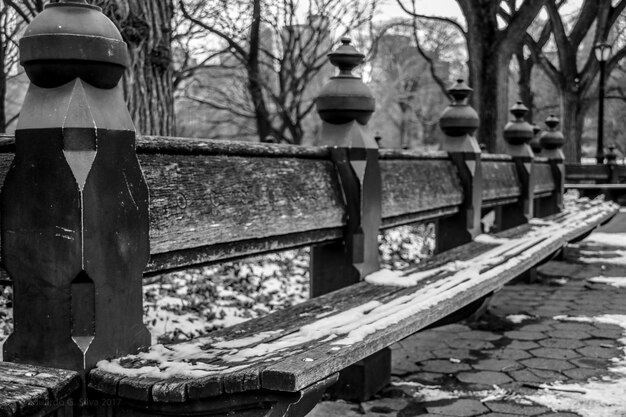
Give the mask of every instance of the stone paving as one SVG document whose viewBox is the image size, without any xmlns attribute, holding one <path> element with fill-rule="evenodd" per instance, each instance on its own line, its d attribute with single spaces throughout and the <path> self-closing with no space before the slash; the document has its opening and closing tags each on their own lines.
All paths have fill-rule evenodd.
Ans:
<svg viewBox="0 0 626 417">
<path fill-rule="evenodd" d="M 565 384 L 584 383 L 611 378 L 609 366 L 624 354 L 620 340 L 625 330 L 616 324 L 556 320 L 555 316 L 593 317 L 608 314 L 626 315 L 626 289 L 587 281 L 591 276 L 622 277 L 626 283 L 625 265 L 610 263 L 619 255 L 615 248 L 584 242 L 566 248 L 562 260 L 553 260 L 539 268 L 538 280 L 534 282 L 517 282 L 505 287 L 493 297 L 488 310 L 478 321 L 455 324 L 421 332 L 393 346 L 393 382 L 373 401 L 358 404 L 339 401 L 323 401 L 309 414 L 314 417 L 351 416 L 445 417 L 460 416 L 511 417 L 516 416 L 563 417 L 582 416 L 575 410 L 554 411 L 547 407 L 520 398 L 545 391 L 542 385 L 560 381 Z M 626 221 L 626 214 L 621 213 L 612 223 L 619 223 L 620 228 L 610 224 L 601 231 L 619 230 Z M 587 257 L 591 253 L 602 261 L 587 264 L 577 263 L 582 255 Z M 593 416 L 622 416 L 626 414 L 614 414 L 609 410 L 597 410 Z M 514 323 L 522 315 L 527 316 L 522 322 Z"/>
</svg>

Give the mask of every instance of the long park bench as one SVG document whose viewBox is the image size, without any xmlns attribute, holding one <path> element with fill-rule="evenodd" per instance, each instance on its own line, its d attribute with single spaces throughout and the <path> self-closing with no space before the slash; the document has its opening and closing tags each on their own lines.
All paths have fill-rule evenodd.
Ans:
<svg viewBox="0 0 626 417">
<path fill-rule="evenodd" d="M 118 82 L 128 59 L 119 32 L 97 9 L 79 1 L 53 3 L 31 23 L 20 43 L 21 60 L 31 81 L 15 136 L 0 139 L 0 175 L 4 178 L 0 206 L 3 265 L 13 288 L 14 332 L 4 344 L 4 361 L 0 366 L 0 415 L 207 415 L 274 416 L 307 414 L 329 387 L 345 397 L 365 398 L 389 381 L 390 345 L 426 327 L 446 322 L 454 313 L 469 307 L 612 217 L 618 209 L 614 203 L 584 199 L 563 202 L 563 137 L 552 119 L 542 138 L 542 158 L 535 157 L 527 144 L 533 134 L 520 103 L 512 109 L 515 118 L 504 131 L 507 155 L 482 154 L 473 134 L 479 119 L 466 101 L 471 89 L 460 81 L 450 89 L 453 103 L 442 115 L 443 151 L 431 154 L 378 149 L 366 125 L 375 105 L 366 87 L 350 71 L 364 59 L 346 40 L 329 58 L 341 71 L 323 90 L 316 104 L 322 120 L 321 140 L 330 145 L 311 148 L 160 137 L 136 137 Z M 301 304 L 180 344 L 152 345 L 142 317 L 142 277 L 301 246 L 311 246 L 311 299 Z M 377 234 L 384 229 L 425 221 L 436 222 L 437 255 L 418 266 L 399 271 L 380 269 Z M 496 212 L 495 234 L 481 235 L 481 218 L 490 211 Z"/>
<path fill-rule="evenodd" d="M 565 189 L 567 190 L 571 189 L 578 190 L 581 195 L 590 197 L 594 197 L 603 194 L 608 198 L 618 202 L 626 201 L 626 165 L 617 163 L 617 155 L 615 152 L 615 147 L 611 144 L 609 151 L 606 155 L 606 163 L 589 164 L 571 163 L 566 164 Z"/>
</svg>

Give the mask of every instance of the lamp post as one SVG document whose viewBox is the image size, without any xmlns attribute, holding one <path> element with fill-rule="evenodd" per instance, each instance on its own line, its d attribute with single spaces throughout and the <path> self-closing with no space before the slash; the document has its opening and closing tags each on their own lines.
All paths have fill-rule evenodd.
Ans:
<svg viewBox="0 0 626 417">
<path fill-rule="evenodd" d="M 600 66 L 599 95 L 598 127 L 597 134 L 597 143 L 596 160 L 598 164 L 604 164 L 603 126 L 604 124 L 604 104 L 605 82 L 605 66 L 612 53 L 612 46 L 606 43 L 599 43 L 594 46 L 595 57 L 598 61 Z"/>
</svg>

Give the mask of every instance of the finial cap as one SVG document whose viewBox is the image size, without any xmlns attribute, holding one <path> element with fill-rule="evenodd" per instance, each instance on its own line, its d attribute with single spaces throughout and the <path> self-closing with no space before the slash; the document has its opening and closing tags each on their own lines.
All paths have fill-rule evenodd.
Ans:
<svg viewBox="0 0 626 417">
<path fill-rule="evenodd" d="M 339 74 L 332 77 L 322 90 L 316 99 L 316 108 L 322 120 L 332 124 L 343 124 L 355 121 L 363 125 L 367 124 L 375 109 L 375 100 L 369 87 L 358 77 L 352 74 L 352 70 L 364 62 L 364 55 L 358 52 L 351 44 L 351 38 L 343 37 L 341 41 L 341 45 L 334 51 L 328 54 L 331 64 L 339 68 Z"/>
<path fill-rule="evenodd" d="M 530 142 L 533 137 L 533 130 L 531 125 L 524 120 L 524 116 L 528 113 L 528 109 L 521 101 L 517 101 L 516 104 L 511 107 L 510 112 L 516 119 L 506 124 L 503 134 L 505 141 L 511 145 L 521 145 Z"/>
<path fill-rule="evenodd" d="M 473 90 L 465 83 L 463 79 L 458 79 L 456 83 L 447 90 L 452 98 L 452 102 L 442 113 L 440 117 L 439 124 L 442 131 L 447 135 L 453 137 L 458 137 L 466 135 L 473 135 L 479 126 L 479 122 L 478 115 L 474 109 L 466 102 Z"/>
<path fill-rule="evenodd" d="M 20 53 L 21 61 L 31 81 L 40 87 L 49 88 L 62 85 L 76 78 L 80 78 L 92 85 L 101 88 L 111 88 L 117 85 L 129 61 L 127 48 L 118 29 L 101 11 L 99 7 L 89 5 L 83 0 L 66 0 L 58 3 L 50 3 L 28 26 L 20 42 Z"/>
<path fill-rule="evenodd" d="M 549 130 L 543 132 L 540 139 L 540 143 L 543 148 L 548 150 L 559 149 L 564 145 L 565 141 L 564 135 L 561 131 L 557 130 L 560 122 L 558 118 L 552 114 L 546 118 L 545 123 L 548 126 Z"/>
</svg>

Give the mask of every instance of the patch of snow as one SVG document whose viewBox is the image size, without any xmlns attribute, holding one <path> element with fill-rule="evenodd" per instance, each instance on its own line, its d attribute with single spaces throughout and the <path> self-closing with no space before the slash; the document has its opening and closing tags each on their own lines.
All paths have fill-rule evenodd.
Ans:
<svg viewBox="0 0 626 417">
<path fill-rule="evenodd" d="M 510 239 L 506 238 L 496 237 L 492 235 L 486 234 L 483 233 L 476 236 L 474 239 L 475 242 L 486 244 L 501 244 L 510 241 Z"/>
<path fill-rule="evenodd" d="M 598 277 L 594 277 L 587 279 L 588 282 L 606 284 L 619 288 L 626 287 L 626 277 L 606 277 L 600 276 Z"/>
<path fill-rule="evenodd" d="M 585 239 L 585 242 L 591 242 L 604 245 L 619 247 L 626 249 L 626 234 L 622 233 L 614 233 L 594 232 Z"/>
<path fill-rule="evenodd" d="M 578 261 L 585 263 L 599 263 L 615 265 L 626 265 L 626 250 L 614 250 L 603 252 L 604 253 L 611 256 L 602 257 L 592 256 L 586 256 L 591 255 L 598 254 L 598 251 L 588 251 L 580 250 L 579 255 Z"/>
<path fill-rule="evenodd" d="M 274 331 L 269 331 L 258 333 L 252 336 L 242 338 L 233 340 L 214 343 L 213 346 L 217 348 L 226 349 L 240 348 L 252 345 L 260 342 L 264 340 L 281 332 L 281 330 Z"/>
<path fill-rule="evenodd" d="M 485 233 L 489 233 L 489 232 L 493 227 L 495 223 L 496 218 L 495 214 L 495 210 L 490 210 L 486 215 L 482 217 L 481 222 Z"/>
<path fill-rule="evenodd" d="M 518 324 L 526 320 L 529 320 L 535 318 L 533 317 L 528 315 L 522 314 L 512 314 L 514 315 L 510 315 L 506 316 L 506 320 L 507 320 L 513 323 Z"/>
</svg>

